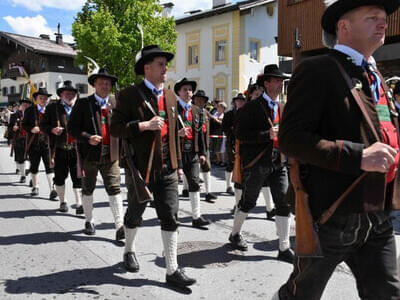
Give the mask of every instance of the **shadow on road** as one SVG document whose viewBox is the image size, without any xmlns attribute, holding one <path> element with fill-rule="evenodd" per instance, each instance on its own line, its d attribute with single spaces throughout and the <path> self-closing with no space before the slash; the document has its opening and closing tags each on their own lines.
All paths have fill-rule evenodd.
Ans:
<svg viewBox="0 0 400 300">
<path fill-rule="evenodd" d="M 165 283 L 147 279 L 140 278 L 126 279 L 117 275 L 122 274 L 127 272 L 123 269 L 121 262 L 112 266 L 101 268 L 92 268 L 64 271 L 40 276 L 24 277 L 14 280 L 9 279 L 4 281 L 5 291 L 10 294 L 61 294 L 70 293 L 89 294 L 100 295 L 95 287 L 100 285 L 111 284 L 121 287 L 135 287 L 152 286 L 159 287 L 175 291 L 182 294 L 190 294 L 192 291 L 188 288 L 183 289 L 167 286 Z M 119 297 L 116 289 L 112 294 L 115 299 Z"/>
</svg>

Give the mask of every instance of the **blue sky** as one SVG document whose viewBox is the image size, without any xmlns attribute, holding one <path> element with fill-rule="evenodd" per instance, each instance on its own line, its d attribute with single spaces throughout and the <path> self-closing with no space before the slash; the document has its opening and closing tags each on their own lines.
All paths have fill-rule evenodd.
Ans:
<svg viewBox="0 0 400 300">
<path fill-rule="evenodd" d="M 57 25 L 60 21 L 64 41 L 73 42 L 73 38 L 71 34 L 71 25 L 76 15 L 81 9 L 86 0 L 0 0 L 0 31 L 11 32 L 31 36 L 38 36 L 43 33 L 50 35 L 51 39 L 55 39 L 54 33 L 56 32 Z M 173 2 L 175 6 L 172 12 L 174 16 L 181 16 L 184 12 L 196 9 L 209 9 L 212 5 L 212 0 L 162 0 L 161 3 L 169 2 Z M 230 2 L 236 2 L 239 0 L 234 0 Z"/>
</svg>

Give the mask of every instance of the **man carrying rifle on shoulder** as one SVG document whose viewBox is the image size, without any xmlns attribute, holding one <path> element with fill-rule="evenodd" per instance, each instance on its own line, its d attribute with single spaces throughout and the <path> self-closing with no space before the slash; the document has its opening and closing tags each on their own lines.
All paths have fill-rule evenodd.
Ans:
<svg viewBox="0 0 400 300">
<path fill-rule="evenodd" d="M 171 53 L 163 51 L 156 45 L 143 47 L 136 57 L 136 61 L 134 69 L 137 75 L 144 75 L 144 79 L 140 84 L 130 86 L 120 92 L 116 108 L 113 115 L 111 126 L 112 135 L 123 139 L 129 145 L 123 149 L 130 148 L 134 149 L 126 154 L 126 161 L 120 163 L 126 168 L 126 179 L 128 190 L 128 208 L 126 212 L 124 222 L 126 230 L 126 244 L 123 259 L 125 268 L 131 272 L 139 272 L 139 266 L 135 252 L 135 239 L 138 229 L 142 222 L 142 216 L 147 205 L 146 199 L 142 198 L 137 188 L 143 185 L 143 179 L 153 194 L 155 208 L 161 223 L 161 234 L 165 255 L 167 272 L 166 283 L 182 287 L 194 284 L 196 280 L 188 277 L 178 266 L 177 257 L 178 222 L 177 218 L 178 206 L 178 179 L 177 168 L 182 173 L 181 152 L 179 143 L 177 99 L 173 92 L 164 88 L 164 83 L 166 79 L 167 63 L 175 56 Z M 181 128 L 180 136 L 185 135 L 185 129 Z"/>
<path fill-rule="evenodd" d="M 95 229 L 93 215 L 93 193 L 96 187 L 97 175 L 99 171 L 104 181 L 104 186 L 108 195 L 110 207 L 113 215 L 116 231 L 116 235 L 115 239 L 118 241 L 124 239 L 123 216 L 123 205 L 120 187 L 119 148 L 119 140 L 110 136 L 110 124 L 111 118 L 115 104 L 115 98 L 110 96 L 112 87 L 117 81 L 117 77 L 109 74 L 105 68 L 99 68 L 97 71 L 89 76 L 88 81 L 95 89 L 95 93 L 87 98 L 80 98 L 75 104 L 72 110 L 68 124 L 68 128 L 69 132 L 78 142 L 79 159 L 81 163 L 82 175 L 82 203 L 86 219 L 84 233 L 88 235 L 95 235 Z"/>
<path fill-rule="evenodd" d="M 279 243 L 278 259 L 292 264 L 294 256 L 290 246 L 289 234 L 290 226 L 290 206 L 285 196 L 288 188 L 288 178 L 286 166 L 281 162 L 278 148 L 277 134 L 280 115 L 279 95 L 282 91 L 283 80 L 290 78 L 280 70 L 277 65 L 265 65 L 264 74 L 258 77 L 257 84 L 264 89 L 263 94 L 256 99 L 249 102 L 242 108 L 237 120 L 236 131 L 236 137 L 240 142 L 240 153 L 243 192 L 235 212 L 233 228 L 229 239 L 233 246 L 241 250 L 247 251 L 247 244 L 240 232 L 243 224 L 248 214 L 255 206 L 260 192 L 265 181 L 269 181 L 276 209 L 276 217 L 275 221 Z"/>
<path fill-rule="evenodd" d="M 83 210 L 81 198 L 81 178 L 78 178 L 77 163 L 76 140 L 67 132 L 67 128 L 72 109 L 76 101 L 77 89 L 73 87 L 71 81 L 64 81 L 63 86 L 57 89 L 57 94 L 61 100 L 47 106 L 46 111 L 40 123 L 40 127 L 42 131 L 49 135 L 50 139 L 50 158 L 54 165 L 55 174 L 54 179 L 55 188 L 59 197 L 60 203 L 59 211 L 64 212 L 68 212 L 68 205 L 65 196 L 65 181 L 70 173 L 73 186 L 73 190 L 76 201 L 76 214 L 83 214 Z"/>
<path fill-rule="evenodd" d="M 291 80 L 288 91 L 288 99 L 279 131 L 279 147 L 286 155 L 299 161 L 301 165 L 301 182 L 308 195 L 311 225 L 317 227 L 316 236 L 320 241 L 321 257 L 315 257 L 318 253 L 297 251 L 293 271 L 288 280 L 273 299 L 320 299 L 327 283 L 338 264 L 345 262 L 355 276 L 359 297 L 363 299 L 400 299 L 400 286 L 392 221 L 390 215 L 391 210 L 400 208 L 399 148 L 397 116 L 394 112 L 394 105 L 372 55 L 384 42 L 388 16 L 398 9 L 400 2 L 396 0 L 382 0 L 356 1 L 340 0 L 330 2 L 321 19 L 325 45 L 332 49 L 327 54 L 306 59 L 297 66 Z M 305 246 L 314 240 L 299 240 L 300 231 L 297 235 L 296 245 Z M 296 228 L 299 224 L 298 203 L 299 188 L 296 192 Z"/>
<path fill-rule="evenodd" d="M 43 161 L 45 168 L 46 176 L 50 191 L 49 199 L 57 201 L 57 194 L 53 187 L 53 179 L 54 171 L 50 162 L 50 152 L 49 137 L 45 132 L 41 131 L 39 125 L 44 115 L 49 97 L 52 95 L 48 93 L 46 88 L 39 88 L 39 90 L 32 95 L 37 102 L 37 104 L 28 107 L 25 111 L 22 125 L 24 130 L 28 133 L 27 138 L 26 150 L 24 151 L 28 154 L 30 162 L 30 170 L 32 182 L 32 188 L 31 195 L 36 197 L 39 193 L 38 179 L 39 165 L 41 160 Z"/>
</svg>

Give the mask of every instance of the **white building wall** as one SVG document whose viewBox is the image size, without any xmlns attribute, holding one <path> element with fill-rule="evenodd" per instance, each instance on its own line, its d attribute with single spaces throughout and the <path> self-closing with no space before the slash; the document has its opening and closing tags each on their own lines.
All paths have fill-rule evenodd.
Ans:
<svg viewBox="0 0 400 300">
<path fill-rule="evenodd" d="M 245 30 L 244 37 L 244 54 L 247 54 L 247 59 L 244 60 L 245 64 L 242 70 L 244 70 L 244 75 L 248 80 L 253 76 L 253 83 L 256 78 L 257 74 L 262 73 L 265 65 L 270 64 L 279 64 L 277 44 L 274 38 L 278 36 L 278 13 L 277 2 L 269 4 L 274 6 L 274 12 L 272 16 L 268 16 L 265 5 L 253 8 L 253 14 L 247 14 L 243 16 L 244 20 L 243 21 Z M 249 57 L 249 47 L 251 37 L 261 41 L 260 58 L 259 62 L 252 61 Z"/>
<path fill-rule="evenodd" d="M 227 85 L 228 100 L 231 97 L 232 83 L 231 77 L 232 73 L 232 12 L 227 13 L 186 23 L 181 24 L 176 27 L 178 33 L 176 53 L 176 67 L 175 71 L 169 71 L 167 75 L 168 80 L 178 81 L 185 77 L 192 79 L 199 79 L 199 84 L 197 88 L 204 90 L 211 100 L 214 96 L 214 77 L 219 73 L 227 74 L 228 87 Z M 227 44 L 228 50 L 228 63 L 225 65 L 217 65 L 213 66 L 213 53 L 214 49 L 213 44 L 213 26 L 225 25 L 223 24 L 229 24 L 229 40 Z M 186 33 L 195 32 L 193 31 L 200 30 L 200 65 L 199 69 L 187 69 L 186 38 Z"/>
</svg>

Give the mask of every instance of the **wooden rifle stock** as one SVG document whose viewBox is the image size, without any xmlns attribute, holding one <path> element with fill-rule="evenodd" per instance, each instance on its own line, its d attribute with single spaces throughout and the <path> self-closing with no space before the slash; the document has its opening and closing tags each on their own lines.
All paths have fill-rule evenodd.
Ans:
<svg viewBox="0 0 400 300">
<path fill-rule="evenodd" d="M 296 210 L 296 255 L 300 257 L 323 257 L 318 235 L 316 231 L 315 225 L 309 206 L 308 195 L 300 179 L 299 163 L 294 159 L 290 158 L 290 178 L 295 192 Z"/>
<path fill-rule="evenodd" d="M 153 159 L 154 155 L 155 147 L 156 138 L 154 138 L 152 144 L 152 146 L 151 150 L 147 167 L 146 174 L 145 183 L 148 184 L 149 184 L 150 180 L 150 176 L 151 172 Z"/>
<path fill-rule="evenodd" d="M 241 168 L 241 160 L 239 150 L 240 152 L 240 142 L 237 138 L 235 141 L 235 156 L 233 172 L 232 179 L 234 183 L 240 184 L 242 183 Z"/>
<path fill-rule="evenodd" d="M 124 151 L 124 155 L 126 162 L 127 163 L 132 176 L 133 184 L 135 191 L 136 200 L 140 203 L 144 203 L 153 200 L 153 197 L 145 182 L 142 177 L 140 173 L 136 168 L 133 159 L 133 154 L 131 150 L 128 142 L 124 139 L 123 138 L 122 143 Z"/>
</svg>

